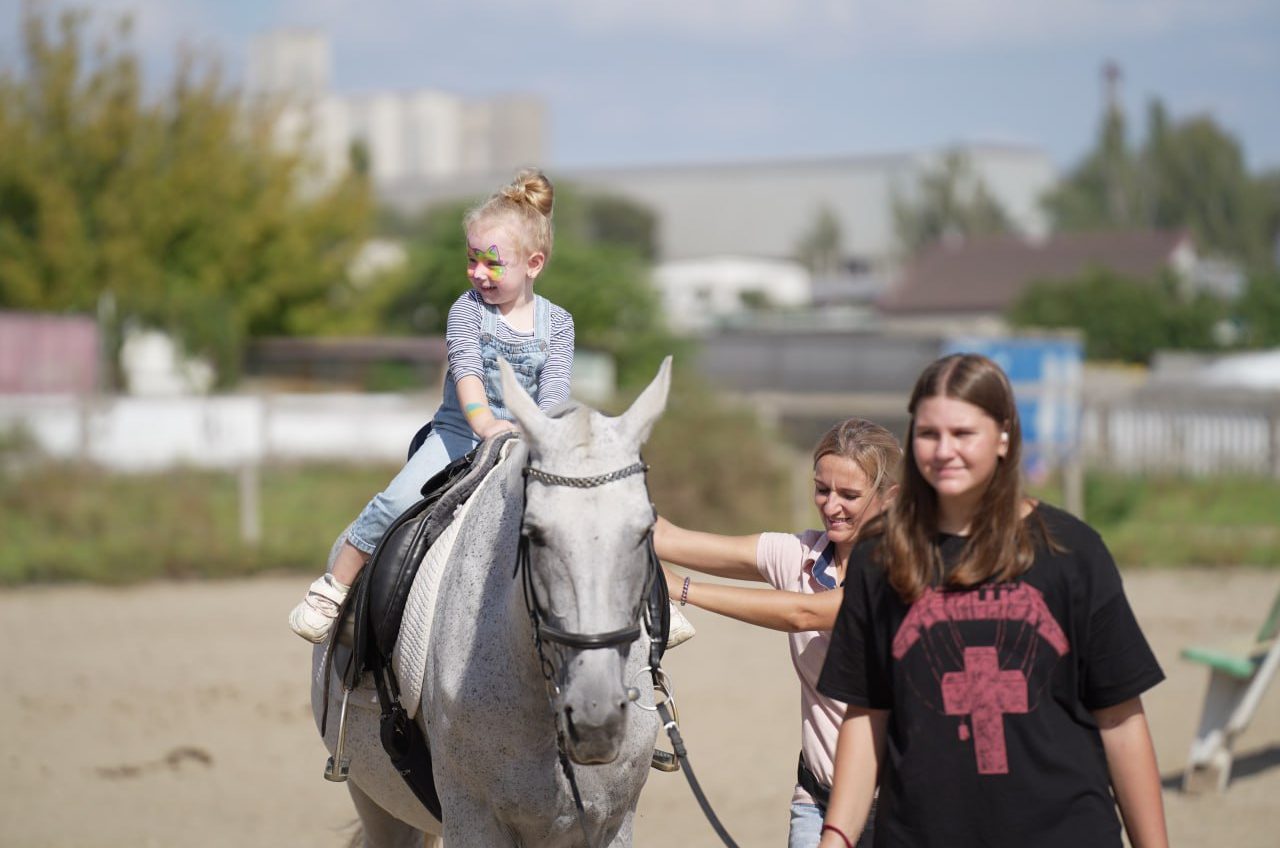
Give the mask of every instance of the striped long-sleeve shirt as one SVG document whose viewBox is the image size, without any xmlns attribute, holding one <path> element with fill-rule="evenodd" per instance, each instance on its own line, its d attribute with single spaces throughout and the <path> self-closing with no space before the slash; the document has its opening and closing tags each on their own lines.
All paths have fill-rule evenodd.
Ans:
<svg viewBox="0 0 1280 848">
<path fill-rule="evenodd" d="M 483 302 L 479 294 L 473 289 L 468 289 L 453 303 L 448 315 L 446 331 L 447 356 L 451 375 L 455 382 L 468 375 L 484 379 L 483 364 L 479 341 Z M 569 398 L 575 338 L 573 318 L 566 310 L 548 301 L 549 338 L 547 358 L 539 375 L 537 403 L 540 409 L 546 411 Z M 518 344 L 534 338 L 534 331 L 517 331 L 499 317 L 497 338 L 500 342 Z"/>
</svg>

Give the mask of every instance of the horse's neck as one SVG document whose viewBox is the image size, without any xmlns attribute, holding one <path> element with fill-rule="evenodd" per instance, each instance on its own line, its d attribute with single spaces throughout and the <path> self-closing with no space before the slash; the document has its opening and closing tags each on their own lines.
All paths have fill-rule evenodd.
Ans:
<svg viewBox="0 0 1280 848">
<path fill-rule="evenodd" d="M 527 684 L 536 679 L 540 692 L 542 678 L 533 645 L 533 636 L 520 578 L 514 574 L 522 517 L 523 495 L 523 453 L 508 458 L 494 473 L 502 475 L 493 488 L 486 487 L 477 493 L 478 503 L 472 504 L 441 581 L 440 606 L 432 642 L 442 648 L 441 655 L 484 657 L 512 685 L 503 687 L 508 694 L 531 689 Z"/>
</svg>

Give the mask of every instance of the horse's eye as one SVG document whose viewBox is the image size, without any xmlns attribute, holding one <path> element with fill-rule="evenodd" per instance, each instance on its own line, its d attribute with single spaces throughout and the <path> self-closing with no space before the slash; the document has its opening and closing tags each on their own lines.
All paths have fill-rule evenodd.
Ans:
<svg viewBox="0 0 1280 848">
<path fill-rule="evenodd" d="M 546 545 L 546 541 L 545 536 L 541 529 L 535 526 L 525 525 L 522 529 L 522 533 L 531 545 L 542 547 Z"/>
</svg>

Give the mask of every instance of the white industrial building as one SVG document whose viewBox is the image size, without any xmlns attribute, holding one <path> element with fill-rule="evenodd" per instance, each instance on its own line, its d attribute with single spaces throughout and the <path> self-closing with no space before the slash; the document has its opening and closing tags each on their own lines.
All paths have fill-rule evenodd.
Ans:
<svg viewBox="0 0 1280 848">
<path fill-rule="evenodd" d="M 791 160 L 600 169 L 550 169 L 551 179 L 628 198 L 650 209 L 656 216 L 658 262 L 655 273 L 672 326 L 687 329 L 705 317 L 691 317 L 698 302 L 712 311 L 712 322 L 743 312 L 742 291 L 764 290 L 776 306 L 792 304 L 792 290 L 802 287 L 808 291 L 808 301 L 826 306 L 871 299 L 895 273 L 903 260 L 894 230 L 893 198 L 912 199 L 922 175 L 938 169 L 949 149 L 931 151 Z M 1045 152 L 1033 147 L 977 144 L 960 146 L 975 176 L 1002 207 L 1017 231 L 1032 238 L 1044 236 L 1050 227 L 1038 201 L 1057 179 L 1055 167 Z M 380 183 L 379 198 L 404 212 L 414 212 L 434 203 L 482 196 L 511 174 L 495 173 L 438 178 L 414 177 Z M 825 208 L 837 222 L 841 271 L 814 282 L 796 263 L 798 249 Z"/>
<path fill-rule="evenodd" d="M 829 306 L 869 301 L 896 272 L 903 259 L 894 228 L 893 199 L 911 200 L 923 175 L 939 168 L 950 149 L 790 160 L 582 169 L 550 168 L 543 144 L 546 120 L 543 101 L 525 94 L 474 100 L 438 90 L 337 95 L 330 90 L 330 52 L 327 37 L 314 31 L 284 30 L 261 36 L 253 46 L 245 85 L 254 94 L 285 98 L 289 105 L 279 132 L 309 146 L 330 178 L 347 166 L 351 143 L 359 139 L 366 146 L 378 199 L 403 212 L 414 213 L 433 203 L 483 197 L 525 165 L 542 165 L 554 181 L 629 198 L 654 212 L 658 260 L 654 275 L 673 327 L 690 331 L 731 319 L 760 306 Z M 960 145 L 972 173 L 1004 210 L 1016 231 L 1033 238 L 1045 235 L 1049 226 L 1039 200 L 1057 179 L 1056 167 L 1041 149 L 997 144 Z M 825 210 L 835 219 L 839 235 L 838 265 L 815 282 L 798 260 L 798 248 Z"/>
<path fill-rule="evenodd" d="M 515 93 L 477 100 L 434 89 L 337 94 L 331 90 L 332 59 L 327 35 L 315 30 L 276 30 L 257 37 L 251 46 L 244 87 L 251 97 L 277 100 L 284 105 L 277 130 L 283 144 L 303 146 L 319 164 L 324 179 L 336 177 L 347 167 L 352 143 L 361 142 L 369 154 L 371 176 L 376 186 L 417 179 L 444 179 L 468 174 L 502 172 L 544 160 L 545 107 L 540 98 Z"/>
<path fill-rule="evenodd" d="M 921 175 L 938 168 L 949 148 L 929 151 L 774 161 L 649 166 L 613 169 L 551 169 L 550 177 L 632 199 L 656 213 L 659 256 L 666 261 L 715 256 L 750 256 L 789 260 L 824 206 L 839 224 L 841 253 L 845 260 L 870 269 L 897 263 L 898 253 L 892 213 L 892 197 L 912 198 Z M 1055 166 L 1044 151 L 1033 147 L 975 144 L 959 146 L 977 176 L 1008 215 L 1015 229 L 1034 238 L 1048 232 L 1048 221 L 1038 202 L 1057 177 Z M 398 209 L 413 212 L 433 203 L 486 194 L 509 173 L 490 173 L 441 178 L 413 177 L 388 182 L 378 187 L 382 199 Z"/>
<path fill-rule="evenodd" d="M 812 302 L 810 272 L 796 261 L 737 256 L 722 256 L 661 262 L 654 267 L 653 280 L 662 300 L 664 312 L 673 331 L 682 332 L 706 329 L 735 314 L 762 309 L 794 309 L 806 307 Z"/>
</svg>

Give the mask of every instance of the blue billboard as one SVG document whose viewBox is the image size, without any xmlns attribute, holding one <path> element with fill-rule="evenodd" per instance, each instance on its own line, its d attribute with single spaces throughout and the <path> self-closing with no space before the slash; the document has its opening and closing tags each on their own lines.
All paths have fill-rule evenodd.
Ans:
<svg viewBox="0 0 1280 848">
<path fill-rule="evenodd" d="M 985 355 L 1001 366 L 1012 383 L 1023 435 L 1023 468 L 1030 477 L 1038 479 L 1077 455 L 1080 442 L 1081 392 L 1083 373 L 1083 347 L 1079 338 L 1022 336 L 1012 337 L 977 337 L 959 336 L 944 340 L 942 354 L 969 352 Z"/>
</svg>

